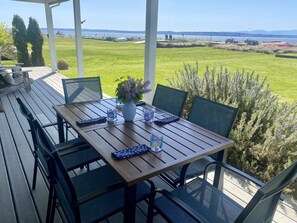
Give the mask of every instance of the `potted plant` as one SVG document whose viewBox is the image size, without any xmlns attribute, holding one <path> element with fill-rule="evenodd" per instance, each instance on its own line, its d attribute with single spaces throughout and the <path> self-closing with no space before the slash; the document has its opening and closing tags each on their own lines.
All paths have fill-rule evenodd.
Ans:
<svg viewBox="0 0 297 223">
<path fill-rule="evenodd" d="M 148 89 L 149 81 L 143 81 L 143 79 L 135 79 L 129 76 L 125 80 L 124 77 L 120 77 L 122 78 L 116 80 L 116 82 L 119 82 L 115 92 L 118 99 L 119 100 L 124 104 L 122 110 L 125 121 L 133 121 L 134 118 L 136 113 L 136 103 L 142 99 L 143 95 L 143 94 L 148 93 L 152 89 Z"/>
</svg>

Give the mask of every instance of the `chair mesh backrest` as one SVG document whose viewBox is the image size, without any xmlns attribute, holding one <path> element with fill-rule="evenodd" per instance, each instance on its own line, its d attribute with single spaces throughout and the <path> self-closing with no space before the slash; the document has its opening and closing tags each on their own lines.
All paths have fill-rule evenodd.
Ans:
<svg viewBox="0 0 297 223">
<path fill-rule="evenodd" d="M 97 100 L 102 99 L 102 90 L 101 86 L 100 77 L 88 77 L 84 78 L 80 78 L 62 79 L 63 88 L 64 92 L 65 99 L 65 103 L 79 102 L 86 101 Z"/>
<path fill-rule="evenodd" d="M 49 141 L 47 136 L 41 126 L 37 120 L 33 120 L 32 122 L 33 128 L 30 130 L 35 133 L 35 138 L 38 148 L 40 152 L 41 156 L 39 155 L 38 157 L 41 161 L 42 164 L 47 166 L 44 166 L 44 170 L 47 171 L 47 177 L 48 175 L 50 179 L 53 179 L 53 176 L 51 176 L 51 167 L 50 169 L 51 164 L 49 163 L 50 161 L 51 154 L 52 150 L 52 146 L 50 141 Z"/>
<path fill-rule="evenodd" d="M 188 92 L 180 91 L 182 90 L 172 88 L 158 84 L 155 92 L 152 104 L 154 106 L 170 113 L 177 116 L 181 116 L 185 102 L 187 98 Z"/>
<path fill-rule="evenodd" d="M 65 167 L 57 151 L 55 151 L 51 154 L 53 154 L 54 162 L 54 167 L 55 189 L 56 193 L 58 200 L 59 198 L 59 203 L 62 207 L 67 218 L 69 222 L 75 222 L 74 218 L 75 220 L 74 210 L 79 207 L 73 207 L 73 204 L 75 204 L 77 200 L 76 192 L 71 180 Z M 76 211 L 77 214 L 79 214 L 79 211 Z"/>
<path fill-rule="evenodd" d="M 71 209 L 71 205 L 76 201 L 76 196 L 74 187 L 66 169 L 64 166 L 62 161 L 57 151 L 49 138 L 36 119 L 33 123 L 34 123 L 36 135 L 36 140 L 38 144 L 38 147 L 43 155 L 44 160 L 46 161 L 49 177 L 55 185 L 56 194 L 59 200 L 60 205 L 62 206 L 66 213 L 65 213 L 69 218 L 69 213 L 72 213 Z"/>
<path fill-rule="evenodd" d="M 33 124 L 34 118 L 32 114 L 27 107 L 20 98 L 16 98 L 17 101 L 20 107 L 20 110 L 22 114 L 27 120 L 29 124 L 31 130 L 31 134 L 34 146 L 35 151 L 37 148 L 36 136 L 35 135 L 34 126 Z"/>
<path fill-rule="evenodd" d="M 284 188 L 291 184 L 295 180 L 297 176 L 297 160 L 294 163 L 282 172 L 280 173 L 262 187 L 257 192 L 242 212 L 238 217 L 235 222 L 240 223 L 244 222 L 246 223 L 259 222 L 263 222 L 267 223 L 272 222 L 273 218 L 279 199 Z"/>
<path fill-rule="evenodd" d="M 190 110 L 188 120 L 193 123 L 223 136 L 228 137 L 231 130 L 237 114 L 237 109 L 211 100 L 196 96 L 193 101 L 192 106 Z"/>
</svg>

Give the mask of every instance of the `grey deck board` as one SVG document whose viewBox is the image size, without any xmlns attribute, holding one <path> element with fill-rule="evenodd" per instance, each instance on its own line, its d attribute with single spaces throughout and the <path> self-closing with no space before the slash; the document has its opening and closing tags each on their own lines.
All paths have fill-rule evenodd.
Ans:
<svg viewBox="0 0 297 223">
<path fill-rule="evenodd" d="M 31 190 L 34 158 L 32 154 L 33 146 L 30 132 L 28 132 L 29 126 L 25 118 L 20 113 L 18 104 L 14 98 L 19 97 L 26 103 L 33 112 L 35 116 L 41 123 L 46 124 L 52 122 L 56 122 L 56 115 L 51 105 L 64 103 L 63 91 L 61 79 L 65 77 L 60 74 L 52 74 L 49 68 L 45 67 L 37 67 L 31 69 L 30 76 L 35 81 L 32 85 L 32 91 L 28 93 L 22 88 L 18 90 L 0 97 L 4 108 L 5 112 L 0 113 L 0 214 L 0 222 L 24 222 L 26 223 L 45 222 L 48 191 L 47 185 L 41 173 L 38 171 L 37 183 L 35 191 Z M 253 193 L 256 189 L 251 185 L 244 184 L 238 179 L 231 176 L 225 176 L 225 186 L 224 191 L 233 198 L 244 205 L 248 202 Z M 280 203 L 273 222 L 282 223 L 290 223 L 297 222 L 297 205 L 286 201 Z M 141 201 L 137 208 L 136 222 L 142 223 L 146 221 L 146 216 L 147 204 Z M 119 223 L 123 222 L 123 214 L 119 213 L 101 222 L 104 223 Z M 154 177 L 153 180 L 157 187 L 171 189 L 169 185 L 158 177 Z M 46 129 L 54 142 L 58 142 L 56 127 L 51 127 Z M 59 208 L 55 216 L 55 223 L 65 222 L 62 212 Z M 90 165 L 91 170 L 105 164 L 103 160 Z M 86 169 L 77 169 L 71 173 L 72 176 L 83 173 Z M 154 219 L 155 223 L 162 223 L 167 222 L 158 215 Z M 73 130 L 69 137 L 75 137 Z"/>
<path fill-rule="evenodd" d="M 13 200 L 11 192 L 10 185 L 8 177 L 8 174 L 6 170 L 6 164 L 4 158 L 3 149 L 1 141 L 1 136 L 0 139 L 0 173 L 1 179 L 0 190 L 1 194 L 0 199 L 0 205 L 1 209 L 0 212 L 1 220 L 4 222 L 10 222 L 12 223 L 17 222 Z M 1 127 L 2 126 L 4 126 L 3 119 L 4 118 L 0 118 Z M 1 114 L 0 112 L 0 116 L 1 116 L 5 115 L 3 113 Z M 5 209 L 3 208 L 1 207 L 5 207 Z"/>
</svg>

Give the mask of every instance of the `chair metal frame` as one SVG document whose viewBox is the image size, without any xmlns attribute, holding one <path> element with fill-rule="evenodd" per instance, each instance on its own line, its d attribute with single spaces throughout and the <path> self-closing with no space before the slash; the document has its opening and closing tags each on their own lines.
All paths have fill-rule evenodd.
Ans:
<svg viewBox="0 0 297 223">
<path fill-rule="evenodd" d="M 192 106 L 189 113 L 188 121 L 189 121 L 202 127 L 221 135 L 225 137 L 229 137 L 230 132 L 233 126 L 238 112 L 238 108 L 236 108 L 213 101 L 199 96 L 195 96 L 193 100 Z M 201 175 L 203 172 L 205 165 L 215 160 L 225 160 L 222 156 L 223 153 L 216 153 L 209 156 L 193 162 L 193 163 L 185 165 L 182 167 L 177 168 L 171 171 L 173 175 L 177 174 L 179 176 L 175 178 L 171 175 L 167 173 L 162 174 L 161 177 L 174 187 L 176 187 L 184 184 L 185 180 Z M 204 106 L 205 104 L 207 109 L 214 109 L 214 111 L 227 111 L 230 115 L 228 118 L 226 128 L 220 129 L 216 129 L 214 125 L 209 126 L 203 122 L 205 118 L 200 114 L 201 106 Z M 212 117 L 211 111 L 204 114 L 212 119 L 216 117 Z M 224 156 L 226 157 L 227 152 L 226 150 Z M 197 169 L 194 172 L 194 167 Z M 191 171 L 191 174 L 188 172 Z M 225 119 L 228 117 L 224 117 Z"/>
<path fill-rule="evenodd" d="M 163 110 L 168 112 L 176 116 L 180 117 L 182 114 L 184 106 L 185 103 L 187 98 L 188 92 L 166 86 L 159 84 L 157 84 L 156 90 L 153 98 L 152 105 Z M 167 100 L 169 99 L 174 99 L 172 100 Z"/>
<path fill-rule="evenodd" d="M 215 191 L 214 195 L 223 196 L 229 202 L 236 204 L 239 211 L 234 214 L 236 214 L 235 223 L 250 222 L 272 222 L 277 206 L 279 200 L 285 187 L 289 186 L 297 177 L 297 161 L 295 161 L 287 168 L 265 184 L 251 176 L 227 164 L 218 162 L 213 162 L 207 165 L 204 171 L 203 179 L 197 178 L 188 184 L 193 184 L 199 181 L 205 184 L 209 188 L 201 187 L 191 193 L 203 195 L 210 188 Z M 222 192 L 209 183 L 207 181 L 207 174 L 211 165 L 219 166 L 220 168 L 224 168 L 241 176 L 254 183 L 260 187 L 253 197 L 245 207 L 242 207 Z M 162 196 L 168 198 L 166 205 L 173 204 L 176 206 L 177 210 L 171 209 L 171 214 L 180 211 L 189 217 L 186 219 L 191 219 L 195 222 L 208 222 L 207 219 L 210 218 L 208 213 L 201 211 L 196 205 L 196 209 L 193 208 L 195 200 L 188 203 L 182 200 L 187 196 L 186 187 L 189 185 L 184 185 L 174 190 L 181 192 L 179 193 L 170 192 L 163 189 L 157 189 L 151 197 L 155 197 L 157 192 L 163 195 L 156 199 L 162 199 Z M 156 207 L 154 202 L 150 202 L 155 206 L 148 209 L 150 210 L 148 221 L 149 223 L 153 221 L 154 212 L 153 211 L 154 207 L 168 222 L 177 222 L 163 212 L 164 204 L 159 203 Z M 203 206 L 213 210 L 212 205 L 218 205 L 211 199 L 209 204 L 205 205 L 201 200 Z M 234 208 L 230 211 L 234 212 Z M 221 222 L 228 222 L 224 221 Z"/>
<path fill-rule="evenodd" d="M 92 84 L 97 83 L 92 87 L 95 87 L 95 92 L 91 91 L 87 92 L 88 94 L 84 100 L 79 100 L 80 102 L 94 100 L 98 100 L 103 98 L 101 83 L 100 78 L 99 76 L 96 77 L 92 77 L 74 78 L 70 78 L 62 79 L 62 82 L 64 94 L 65 104 L 76 102 L 76 98 L 81 92 L 86 90 L 85 89 L 86 85 L 91 83 Z M 74 84 L 78 84 L 79 86 L 75 91 L 70 94 L 69 89 L 69 85 L 73 85 Z M 68 132 L 70 127 L 71 129 L 71 126 L 66 123 L 65 125 L 66 127 L 66 142 L 68 139 Z"/>
<path fill-rule="evenodd" d="M 90 98 L 91 100 L 102 99 L 103 97 L 101 84 L 99 75 L 96 77 L 92 77 L 76 78 L 62 79 L 62 83 L 64 92 L 65 102 L 66 104 L 70 103 L 75 102 L 76 97 L 84 90 L 85 90 L 85 84 L 92 83 L 99 83 L 94 86 L 98 87 L 96 88 L 96 92 L 100 94 L 98 95 L 92 94 L 92 96 Z M 71 85 L 69 84 L 79 84 L 79 86 L 70 96 L 67 85 Z M 85 101 L 89 100 L 90 99 L 86 99 Z"/>
<path fill-rule="evenodd" d="M 36 135 L 36 141 L 45 160 L 49 173 L 50 187 L 46 222 L 53 223 L 56 208 L 57 200 L 59 200 L 59 205 L 63 209 L 66 219 L 70 222 L 83 222 L 86 218 L 88 222 L 98 222 L 124 209 L 124 196 L 125 186 L 120 176 L 110 167 L 106 165 L 70 178 L 68 173 L 58 152 L 43 129 L 36 119 L 33 123 L 35 127 Z M 137 195 L 136 200 L 137 202 L 148 199 L 156 188 L 151 181 L 147 181 L 150 183 L 150 187 L 143 182 L 137 184 Z M 83 204 L 85 207 L 80 210 Z M 97 211 L 93 212 L 95 207 Z M 87 209 L 85 205 L 89 207 Z"/>
<path fill-rule="evenodd" d="M 96 161 L 101 159 L 99 154 L 81 139 L 74 139 L 63 143 L 57 144 L 55 148 L 61 154 L 62 158 L 67 164 L 67 170 L 69 171 Z M 20 98 L 16 98 L 17 101 L 20 107 L 21 112 L 27 120 L 29 124 L 34 148 L 33 152 L 34 160 L 34 165 L 32 185 L 32 189 L 34 190 L 36 186 L 37 172 L 38 166 L 44 176 L 45 175 L 48 178 L 49 173 L 44 160 L 42 160 L 42 155 L 40 152 L 39 146 L 36 140 L 36 130 L 35 132 L 36 125 L 33 124 L 35 120 L 32 114 L 27 107 Z M 58 123 L 52 123 L 47 125 L 42 126 L 42 128 L 52 126 Z"/>
</svg>

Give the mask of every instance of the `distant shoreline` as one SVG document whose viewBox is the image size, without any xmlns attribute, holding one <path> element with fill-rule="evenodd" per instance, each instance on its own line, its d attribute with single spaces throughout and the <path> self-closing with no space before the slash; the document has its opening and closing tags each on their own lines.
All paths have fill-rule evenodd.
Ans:
<svg viewBox="0 0 297 223">
<path fill-rule="evenodd" d="M 260 34 L 253 34 L 241 32 L 189 32 L 191 31 L 185 32 L 163 31 L 158 31 L 157 36 L 158 40 L 164 40 L 167 36 L 171 35 L 172 39 L 179 40 L 197 40 L 208 41 L 225 42 L 226 39 L 232 38 L 239 42 L 244 42 L 244 40 L 249 39 L 258 41 L 259 43 L 276 41 L 285 42 L 291 44 L 297 44 L 297 35 L 282 35 Z M 105 37 L 122 38 L 126 38 L 144 40 L 145 36 L 145 31 L 132 31 L 116 30 L 94 29 L 82 29 L 82 33 L 83 37 L 92 38 Z M 67 36 L 74 36 L 75 34 L 74 29 L 64 28 L 55 28 L 54 30 L 55 34 Z M 41 30 L 46 36 L 47 32 L 47 28 L 41 28 Z"/>
<path fill-rule="evenodd" d="M 278 34 L 258 33 L 234 32 L 225 32 L 195 31 L 182 31 L 184 32 L 178 31 L 158 31 L 159 36 L 160 35 L 183 35 L 204 36 L 217 36 L 238 37 L 259 37 L 280 38 L 297 38 L 297 34 L 291 34 L 293 35 L 285 34 Z M 122 33 L 139 34 L 144 35 L 146 31 L 136 31 L 116 30 L 96 29 L 82 29 L 83 34 L 85 31 L 86 33 L 90 32 L 97 33 L 95 32 L 104 33 Z M 56 28 L 53 30 L 61 32 L 71 32 L 75 30 L 71 28 Z M 47 28 L 41 28 L 42 32 L 46 32 Z"/>
</svg>

